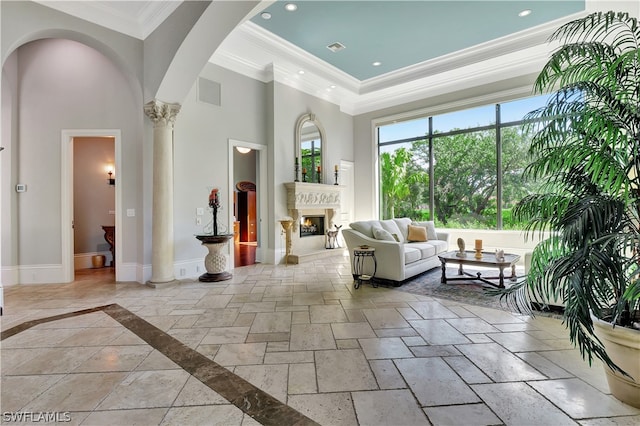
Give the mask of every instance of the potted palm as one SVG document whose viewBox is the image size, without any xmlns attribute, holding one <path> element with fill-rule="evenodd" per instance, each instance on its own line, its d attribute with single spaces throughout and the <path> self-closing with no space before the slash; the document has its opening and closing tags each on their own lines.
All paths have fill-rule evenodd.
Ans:
<svg viewBox="0 0 640 426">
<path fill-rule="evenodd" d="M 640 407 L 640 314 L 640 176 L 640 28 L 637 20 L 625 13 L 597 12 L 563 25 L 551 35 L 551 40 L 560 43 L 539 75 L 534 86 L 536 93 L 552 93 L 546 106 L 528 114 L 535 132 L 529 152 L 533 160 L 525 172 L 543 183 L 541 192 L 524 198 L 514 210 L 514 214 L 527 222 L 526 235 L 547 231 L 549 236 L 533 250 L 531 269 L 525 281 L 498 293 L 521 309 L 528 309 L 528 299 L 532 294 L 542 300 L 561 299 L 565 306 L 563 317 L 573 343 L 589 363 L 596 357 L 603 361 L 612 394 L 630 405 Z"/>
</svg>

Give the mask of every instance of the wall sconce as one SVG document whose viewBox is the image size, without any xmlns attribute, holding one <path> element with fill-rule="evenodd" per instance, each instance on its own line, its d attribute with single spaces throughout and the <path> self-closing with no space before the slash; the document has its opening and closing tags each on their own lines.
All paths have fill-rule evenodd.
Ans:
<svg viewBox="0 0 640 426">
<path fill-rule="evenodd" d="M 116 185 L 115 184 L 115 179 L 113 176 L 113 168 L 112 166 L 108 166 L 107 169 L 107 173 L 109 177 L 108 180 L 108 184 L 112 186 Z"/>
</svg>

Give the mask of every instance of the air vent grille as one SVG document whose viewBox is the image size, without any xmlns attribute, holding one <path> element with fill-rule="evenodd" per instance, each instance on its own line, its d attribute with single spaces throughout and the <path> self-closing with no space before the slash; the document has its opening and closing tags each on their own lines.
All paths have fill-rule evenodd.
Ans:
<svg viewBox="0 0 640 426">
<path fill-rule="evenodd" d="M 335 42 L 328 45 L 327 48 L 333 52 L 337 52 L 346 48 L 344 45 L 339 42 Z"/>
</svg>

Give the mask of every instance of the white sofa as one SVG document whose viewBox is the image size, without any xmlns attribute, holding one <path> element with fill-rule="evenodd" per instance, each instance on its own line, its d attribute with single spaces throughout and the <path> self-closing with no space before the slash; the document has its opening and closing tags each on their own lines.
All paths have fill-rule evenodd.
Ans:
<svg viewBox="0 0 640 426">
<path fill-rule="evenodd" d="M 397 285 L 414 276 L 433 268 L 442 265 L 436 255 L 448 251 L 449 232 L 436 231 L 432 221 L 424 222 L 414 222 L 408 218 L 396 218 L 398 219 L 360 221 L 349 224 L 350 228 L 342 230 L 343 237 L 349 250 L 353 269 L 353 250 L 360 246 L 365 245 L 375 248 L 375 255 L 377 263 L 376 278 L 391 281 Z M 409 241 L 409 225 L 424 227 L 426 231 L 427 241 L 421 242 Z"/>
</svg>

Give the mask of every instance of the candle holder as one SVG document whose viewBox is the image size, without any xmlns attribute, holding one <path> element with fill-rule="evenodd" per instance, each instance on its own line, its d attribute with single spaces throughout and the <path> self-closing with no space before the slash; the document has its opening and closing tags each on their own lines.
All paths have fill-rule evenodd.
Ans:
<svg viewBox="0 0 640 426">
<path fill-rule="evenodd" d="M 476 239 L 475 242 L 475 253 L 474 257 L 477 259 L 481 259 L 482 257 L 482 240 L 478 239 Z"/>
<path fill-rule="evenodd" d="M 334 173 L 335 178 L 335 182 L 334 185 L 338 185 L 338 170 L 335 170 Z"/>
<path fill-rule="evenodd" d="M 321 181 L 321 173 L 319 170 L 316 175 L 317 179 L 317 183 L 319 183 L 320 185 Z"/>
<path fill-rule="evenodd" d="M 297 182 L 299 182 L 298 175 L 299 177 L 299 165 L 297 160 L 296 160 L 294 169 L 295 171 L 294 181 Z M 303 175 L 304 177 L 304 172 Z"/>
<path fill-rule="evenodd" d="M 306 169 L 303 168 L 302 175 L 302 182 L 307 182 L 307 176 Z"/>
</svg>

